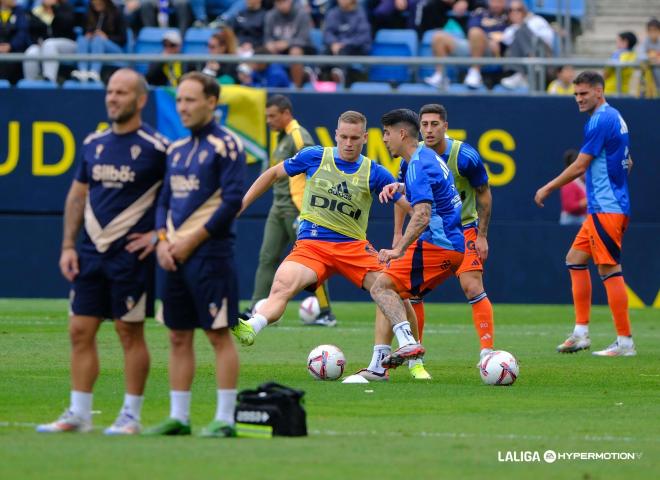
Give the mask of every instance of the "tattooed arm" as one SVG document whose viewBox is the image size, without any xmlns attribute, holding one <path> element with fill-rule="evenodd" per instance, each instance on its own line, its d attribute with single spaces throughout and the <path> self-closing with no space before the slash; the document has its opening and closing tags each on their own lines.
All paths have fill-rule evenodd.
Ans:
<svg viewBox="0 0 660 480">
<path fill-rule="evenodd" d="M 379 262 L 386 263 L 394 259 L 401 258 L 404 254 L 409 245 L 418 239 L 422 232 L 426 229 L 430 222 L 431 214 L 431 204 L 427 202 L 420 202 L 413 206 L 413 211 L 412 216 L 402 237 L 397 244 L 390 250 L 384 249 L 379 252 Z"/>
</svg>

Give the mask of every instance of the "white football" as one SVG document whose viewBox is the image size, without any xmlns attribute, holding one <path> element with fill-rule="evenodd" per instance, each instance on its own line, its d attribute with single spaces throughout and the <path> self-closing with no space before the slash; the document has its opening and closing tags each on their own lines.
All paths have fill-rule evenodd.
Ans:
<svg viewBox="0 0 660 480">
<path fill-rule="evenodd" d="M 313 323 L 316 319 L 320 313 L 320 308 L 318 300 L 315 296 L 309 296 L 302 301 L 299 308 L 299 317 L 302 322 L 306 324 Z"/>
<path fill-rule="evenodd" d="M 480 375 L 484 383 L 491 385 L 512 385 L 516 380 L 519 375 L 519 367 L 517 359 L 509 352 L 498 350 L 500 351 L 494 351 L 484 356 L 479 365 Z"/>
<path fill-rule="evenodd" d="M 307 360 L 307 369 L 311 376 L 317 379 L 324 380 L 335 380 L 340 378 L 343 374 L 346 362 L 343 352 L 337 347 L 333 345 L 320 345 L 313 349 L 310 353 Z"/>
</svg>

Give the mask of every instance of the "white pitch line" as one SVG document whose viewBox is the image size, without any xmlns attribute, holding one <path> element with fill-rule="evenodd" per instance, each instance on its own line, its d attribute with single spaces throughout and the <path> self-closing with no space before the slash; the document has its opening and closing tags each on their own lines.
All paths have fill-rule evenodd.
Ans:
<svg viewBox="0 0 660 480">
<path fill-rule="evenodd" d="M 546 441 L 564 441 L 568 439 L 580 441 L 610 442 L 658 441 L 660 437 L 640 438 L 624 436 L 602 435 L 568 436 L 556 436 L 513 434 L 492 434 L 476 433 L 454 432 L 422 432 L 406 432 L 407 436 L 431 438 L 466 439 L 476 438 L 506 440 L 523 440 Z M 325 436 L 377 436 L 398 437 L 403 434 L 399 432 L 356 431 L 314 430 L 310 430 L 310 434 Z"/>
</svg>

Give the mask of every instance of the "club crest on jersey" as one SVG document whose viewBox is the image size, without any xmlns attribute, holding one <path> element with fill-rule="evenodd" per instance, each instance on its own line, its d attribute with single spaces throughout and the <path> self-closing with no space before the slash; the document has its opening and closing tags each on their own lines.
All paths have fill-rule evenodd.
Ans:
<svg viewBox="0 0 660 480">
<path fill-rule="evenodd" d="M 210 314 L 214 319 L 217 315 L 219 310 L 215 302 L 211 302 L 209 305 L 209 312 Z"/>
<path fill-rule="evenodd" d="M 132 310 L 133 309 L 135 305 L 135 301 L 133 297 L 132 296 L 128 296 L 125 300 L 125 304 L 128 311 Z"/>
<path fill-rule="evenodd" d="M 198 162 L 200 165 L 204 163 L 208 156 L 208 152 L 207 150 L 203 150 L 199 153 L 198 158 Z"/>
<path fill-rule="evenodd" d="M 98 144 L 96 147 L 95 155 L 95 159 L 99 159 L 102 152 L 104 148 L 104 145 L 102 144 Z"/>
<path fill-rule="evenodd" d="M 141 147 L 137 145 L 133 145 L 130 149 L 130 152 L 132 160 L 136 160 L 137 159 L 141 152 Z"/>
</svg>

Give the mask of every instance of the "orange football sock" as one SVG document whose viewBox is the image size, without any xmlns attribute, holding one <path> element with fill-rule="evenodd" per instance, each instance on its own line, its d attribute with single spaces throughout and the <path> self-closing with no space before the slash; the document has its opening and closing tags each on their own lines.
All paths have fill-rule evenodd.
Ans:
<svg viewBox="0 0 660 480">
<path fill-rule="evenodd" d="M 423 301 L 422 301 L 412 303 L 412 306 L 415 312 L 417 319 L 418 324 L 419 340 L 420 344 L 422 342 L 424 326 L 425 316 L 424 305 Z"/>
<path fill-rule="evenodd" d="M 491 349 L 493 348 L 494 334 L 494 318 L 492 305 L 485 292 L 468 301 L 472 307 L 472 314 L 474 326 L 480 341 L 481 349 L 487 348 Z"/>
<path fill-rule="evenodd" d="M 622 336 L 631 336 L 631 331 L 628 308 L 628 298 L 622 272 L 618 272 L 602 279 L 607 292 L 608 302 L 614 321 L 617 335 Z"/>
<path fill-rule="evenodd" d="M 573 299 L 575 312 L 575 318 L 576 324 L 583 325 L 588 325 L 590 317 L 591 297 L 592 288 L 590 274 L 587 265 L 567 265 L 571 278 Z"/>
</svg>

